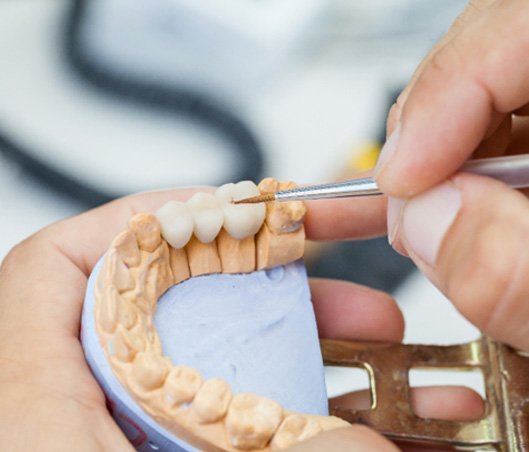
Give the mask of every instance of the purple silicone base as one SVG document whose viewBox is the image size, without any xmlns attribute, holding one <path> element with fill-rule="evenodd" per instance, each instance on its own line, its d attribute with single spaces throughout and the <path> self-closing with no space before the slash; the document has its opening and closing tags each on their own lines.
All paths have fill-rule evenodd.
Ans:
<svg viewBox="0 0 529 452">
<path fill-rule="evenodd" d="M 322 361 L 305 269 L 302 262 L 298 261 L 289 265 L 243 275 L 211 275 L 193 278 L 171 288 L 160 299 L 154 320 L 165 352 L 176 363 L 182 363 L 199 369 L 205 378 L 218 377 L 228 380 L 234 392 L 252 392 L 277 400 L 285 409 L 321 415 L 327 415 L 327 402 Z M 99 342 L 94 323 L 94 283 L 100 267 L 101 261 L 93 271 L 88 283 L 82 320 L 82 341 L 87 361 L 109 401 L 109 407 L 115 419 L 137 450 L 142 451 L 162 450 L 167 451 L 196 450 L 157 424 L 130 396 L 115 377 Z"/>
</svg>

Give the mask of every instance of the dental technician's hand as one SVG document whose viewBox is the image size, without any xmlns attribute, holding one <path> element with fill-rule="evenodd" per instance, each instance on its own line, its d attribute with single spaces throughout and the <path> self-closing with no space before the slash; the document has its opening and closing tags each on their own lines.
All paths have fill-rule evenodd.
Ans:
<svg viewBox="0 0 529 452">
<path fill-rule="evenodd" d="M 80 319 L 87 277 L 116 234 L 123 229 L 128 219 L 137 212 L 154 211 L 171 199 L 187 200 L 195 191 L 185 189 L 136 195 L 118 200 L 68 220 L 49 226 L 15 247 L 0 265 L 0 451 L 16 452 L 107 451 L 132 452 L 132 448 L 107 411 L 104 396 L 87 365 L 79 339 Z M 387 294 L 351 283 L 319 279 L 311 280 L 312 298 L 320 335 L 326 338 L 365 340 L 401 341 L 403 334 L 403 318 L 395 301 Z M 363 238 L 384 232 L 385 200 L 380 197 L 373 204 L 364 199 L 354 206 L 342 200 L 333 200 L 327 203 L 311 203 L 305 224 L 308 237 L 317 240 L 326 239 Z M 484 407 L 478 395 L 465 388 L 417 388 L 411 393 L 414 410 L 421 416 L 463 420 L 479 418 Z M 354 426 L 324 433 L 300 445 L 296 450 L 360 451 L 373 450 L 388 452 L 396 451 L 397 447 L 375 432 L 363 426 Z M 342 406 L 361 407 L 366 405 L 366 394 L 343 395 Z"/>
<path fill-rule="evenodd" d="M 81 311 L 88 276 L 99 258 L 105 252 L 114 236 L 122 229 L 133 214 L 144 211 L 154 211 L 166 202 L 173 199 L 187 199 L 195 191 L 182 189 L 127 197 L 46 228 L 16 246 L 6 257 L 0 267 L 0 451 L 16 452 L 106 451 L 113 452 L 125 452 L 134 450 L 107 411 L 104 396 L 87 365 L 79 339 Z"/>
<path fill-rule="evenodd" d="M 377 165 L 376 178 L 383 191 L 389 195 L 388 212 L 388 236 L 394 247 L 412 258 L 423 272 L 439 287 L 464 315 L 486 334 L 522 350 L 529 351 L 529 201 L 524 195 L 496 181 L 475 175 L 456 173 L 464 161 L 472 157 L 484 157 L 529 151 L 528 117 L 529 107 L 529 2 L 525 0 L 472 1 L 443 39 L 426 58 L 392 109 L 388 121 L 388 139 Z"/>
<path fill-rule="evenodd" d="M 106 451 L 113 452 L 134 451 L 107 411 L 104 396 L 87 365 L 79 339 L 80 318 L 87 278 L 97 261 L 130 217 L 137 212 L 154 211 L 171 199 L 186 200 L 195 191 L 182 189 L 127 197 L 44 229 L 15 247 L 0 265 L 0 451 L 16 452 Z M 321 280 L 311 282 L 312 296 L 320 331 L 325 337 L 399 341 L 403 337 L 403 323 L 402 316 L 395 302 L 389 295 L 352 284 Z M 347 441 L 350 450 L 395 451 L 395 446 L 372 430 L 358 425 L 323 437 L 328 450 L 343 450 L 343 440 Z M 446 413 L 472 410 L 474 398 L 468 393 L 456 405 L 439 411 Z M 420 409 L 432 412 L 430 395 L 424 392 L 418 392 L 417 405 Z M 365 227 L 381 229 L 384 206 L 377 206 L 371 213 L 378 218 Z M 358 229 L 353 235 L 361 234 L 361 221 L 357 221 Z"/>
</svg>

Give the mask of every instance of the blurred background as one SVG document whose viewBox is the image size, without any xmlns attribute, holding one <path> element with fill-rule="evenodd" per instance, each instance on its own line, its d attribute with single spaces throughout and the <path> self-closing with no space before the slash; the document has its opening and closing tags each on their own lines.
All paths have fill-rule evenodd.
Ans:
<svg viewBox="0 0 529 452">
<path fill-rule="evenodd" d="M 225 0 L 221 2 L 187 0 L 0 0 L 0 205 L 5 212 L 0 223 L 0 260 L 13 245 L 42 227 L 123 194 L 166 187 L 220 183 L 269 176 L 305 183 L 327 182 L 372 167 L 383 139 L 388 109 L 424 55 L 464 7 L 463 0 Z M 353 280 L 394 293 L 407 319 L 406 342 L 454 344 L 476 338 L 478 334 L 416 270 L 408 260 L 396 255 L 383 239 L 311 246 L 307 260 L 310 274 Z M 473 374 L 416 372 L 411 384 L 462 383 L 482 390 L 482 377 Z M 341 393 L 351 385 L 350 372 L 339 369 L 328 370 L 330 394 Z"/>
</svg>

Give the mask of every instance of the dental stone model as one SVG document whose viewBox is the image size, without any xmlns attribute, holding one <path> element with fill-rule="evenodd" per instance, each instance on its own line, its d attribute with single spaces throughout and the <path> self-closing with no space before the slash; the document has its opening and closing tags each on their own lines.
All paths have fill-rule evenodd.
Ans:
<svg viewBox="0 0 529 452">
<path fill-rule="evenodd" d="M 258 186 L 248 181 L 220 186 L 215 194 L 197 193 L 186 202 L 170 201 L 154 214 L 144 213 L 132 216 L 126 229 L 114 239 L 108 252 L 95 268 L 88 285 L 82 321 L 82 339 L 87 360 L 107 397 L 109 410 L 137 450 L 230 450 L 281 450 L 326 430 L 347 425 L 343 420 L 328 416 L 321 358 L 304 265 L 295 261 L 303 256 L 305 206 L 300 202 L 236 205 L 232 201 L 293 186 L 265 178 Z"/>
</svg>

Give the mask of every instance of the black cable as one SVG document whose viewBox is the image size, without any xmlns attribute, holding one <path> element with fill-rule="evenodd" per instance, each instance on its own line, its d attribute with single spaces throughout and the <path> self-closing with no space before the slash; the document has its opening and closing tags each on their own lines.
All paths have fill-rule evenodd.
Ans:
<svg viewBox="0 0 529 452">
<path fill-rule="evenodd" d="M 145 107 L 158 109 L 174 115 L 187 117 L 215 131 L 231 142 L 233 151 L 238 155 L 239 171 L 229 177 L 235 180 L 248 180 L 259 181 L 263 175 L 263 156 L 259 143 L 247 125 L 233 113 L 213 100 L 199 93 L 186 90 L 155 85 L 127 78 L 111 72 L 109 68 L 99 65 L 84 54 L 80 36 L 83 23 L 83 14 L 86 4 L 84 0 L 73 0 L 65 21 L 64 46 L 64 56 L 69 65 L 77 74 L 97 88 L 113 94 L 118 98 L 134 102 Z M 24 172 L 62 195 L 66 195 L 85 207 L 93 207 L 119 197 L 123 193 L 111 193 L 71 176 L 41 158 L 37 154 L 19 143 L 0 128 L 0 153 L 21 167 Z M 218 180 L 217 185 L 229 180 Z"/>
<path fill-rule="evenodd" d="M 0 130 L 0 153 L 15 163 L 27 174 L 39 181 L 43 183 L 49 188 L 56 191 L 61 195 L 65 195 L 73 199 L 83 206 L 89 208 L 108 202 L 118 196 L 104 192 L 69 176 L 60 170 L 36 157 L 35 153 L 29 151 L 10 137 Z"/>
<path fill-rule="evenodd" d="M 184 115 L 218 132 L 231 142 L 233 151 L 237 154 L 240 167 L 238 173 L 230 176 L 237 180 L 252 180 L 257 183 L 262 177 L 264 162 L 262 150 L 256 138 L 244 121 L 227 108 L 210 97 L 192 90 L 174 87 L 170 87 L 135 79 L 129 75 L 119 74 L 110 68 L 95 61 L 84 53 L 81 37 L 86 0 L 73 0 L 72 7 L 66 25 L 65 53 L 68 61 L 73 69 L 84 79 L 99 89 L 104 90 L 121 98 L 141 105 L 179 115 Z M 228 182 L 224 180 L 217 183 Z"/>
</svg>

